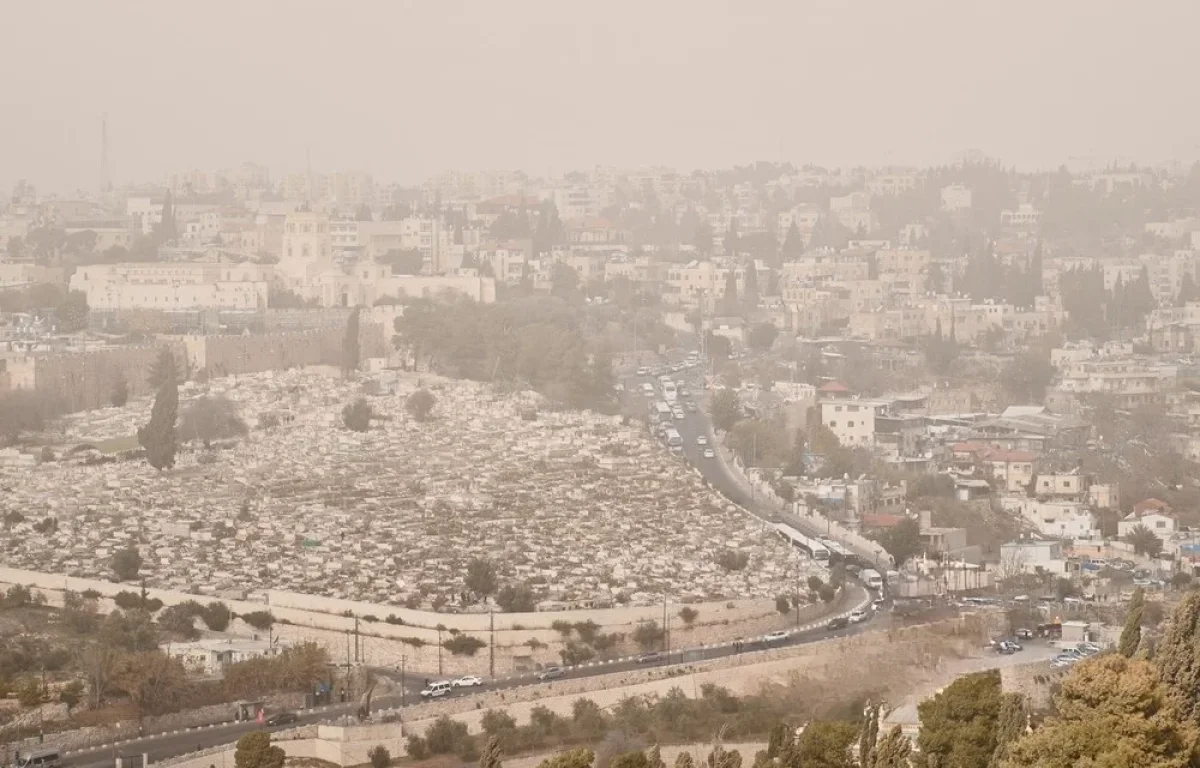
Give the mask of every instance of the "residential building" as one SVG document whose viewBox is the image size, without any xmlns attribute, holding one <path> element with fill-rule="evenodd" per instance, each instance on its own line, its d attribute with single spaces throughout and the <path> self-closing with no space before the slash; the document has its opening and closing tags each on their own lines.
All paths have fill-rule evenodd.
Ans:
<svg viewBox="0 0 1200 768">
<path fill-rule="evenodd" d="M 166 647 L 169 656 L 180 660 L 187 671 L 206 676 L 220 675 L 229 665 L 248 660 L 273 656 L 279 653 L 280 647 L 265 640 L 235 639 L 204 639 L 191 642 L 170 643 Z"/>
<path fill-rule="evenodd" d="M 873 447 L 875 443 L 876 427 L 876 420 L 884 415 L 888 408 L 889 401 L 873 400 L 843 399 L 821 400 L 821 421 L 838 439 L 843 446 L 852 447 Z"/>
<path fill-rule="evenodd" d="M 941 189 L 941 206 L 943 210 L 950 211 L 969 210 L 972 206 L 972 192 L 970 188 L 962 185 L 949 185 Z"/>
<path fill-rule="evenodd" d="M 1178 520 L 1168 504 L 1152 497 L 1135 504 L 1133 510 L 1118 522 L 1118 536 L 1123 539 L 1140 526 L 1147 528 L 1165 543 L 1178 531 Z"/>
</svg>

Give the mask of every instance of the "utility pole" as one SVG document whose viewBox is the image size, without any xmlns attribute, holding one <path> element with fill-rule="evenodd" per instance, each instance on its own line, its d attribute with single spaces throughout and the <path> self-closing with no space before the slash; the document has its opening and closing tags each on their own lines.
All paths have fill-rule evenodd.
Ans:
<svg viewBox="0 0 1200 768">
<path fill-rule="evenodd" d="M 438 674 L 440 678 L 443 674 L 443 652 L 442 639 L 443 627 L 440 623 L 436 628 L 438 633 L 438 662 L 439 670 Z"/>
<path fill-rule="evenodd" d="M 404 707 L 406 702 L 406 693 L 405 689 L 406 685 L 406 655 L 402 655 L 401 676 L 401 707 Z"/>
<path fill-rule="evenodd" d="M 490 641 L 489 646 L 490 653 L 489 664 L 489 677 L 495 679 L 495 638 L 494 615 L 494 611 L 490 605 L 489 608 Z"/>
<path fill-rule="evenodd" d="M 670 647 L 669 634 L 669 620 L 667 610 L 667 595 L 664 591 L 663 598 L 663 646 L 669 662 Z"/>
<path fill-rule="evenodd" d="M 357 662 L 362 661 L 362 656 L 360 644 L 361 642 L 359 628 L 359 619 L 356 615 L 355 620 L 354 634 L 355 632 L 355 661 Z"/>
</svg>

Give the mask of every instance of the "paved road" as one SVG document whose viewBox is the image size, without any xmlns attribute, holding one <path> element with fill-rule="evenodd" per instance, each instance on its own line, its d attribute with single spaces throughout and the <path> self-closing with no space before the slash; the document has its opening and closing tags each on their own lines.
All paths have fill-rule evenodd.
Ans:
<svg viewBox="0 0 1200 768">
<path fill-rule="evenodd" d="M 147 754 L 151 763 L 206 748 L 233 743 L 244 734 L 257 730 L 277 731 L 295 728 L 296 724 L 274 727 L 260 726 L 254 722 L 243 722 L 196 729 L 180 733 L 162 734 L 109 747 L 73 752 L 66 756 L 65 761 L 72 768 L 112 768 L 115 757 Z M 659 658 L 642 663 L 633 661 L 568 669 L 559 680 L 572 679 L 657 666 L 686 663 L 752 653 L 770 648 L 806 644 L 830 638 L 856 634 L 869 628 L 869 621 L 830 631 L 822 626 L 791 635 L 783 640 L 769 643 L 759 639 L 747 640 L 740 650 L 728 645 L 699 649 L 676 650 Z M 299 725 L 322 722 L 350 713 L 352 705 L 336 705 L 323 710 L 298 713 Z M 545 685 L 534 678 L 524 678 L 494 682 L 483 687 L 456 693 L 455 697 L 468 697 L 484 691 L 504 690 L 536 684 Z M 397 694 L 378 698 L 372 703 L 375 711 L 391 709 L 401 705 L 401 697 Z M 413 704 L 417 697 L 406 694 L 404 703 Z M 866 590 L 860 590 L 855 606 L 867 595 Z"/>
</svg>

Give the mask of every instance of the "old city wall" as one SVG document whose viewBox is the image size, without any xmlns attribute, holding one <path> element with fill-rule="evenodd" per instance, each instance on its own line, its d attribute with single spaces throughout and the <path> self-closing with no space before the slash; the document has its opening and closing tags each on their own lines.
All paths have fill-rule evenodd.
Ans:
<svg viewBox="0 0 1200 768">
<path fill-rule="evenodd" d="M 555 621 L 595 622 L 603 633 L 631 634 L 641 621 L 663 621 L 662 606 L 493 615 L 497 625 L 494 654 L 486 647 L 469 656 L 440 651 L 438 624 L 445 626 L 440 639 L 449 640 L 451 628 L 490 644 L 489 614 L 442 614 L 396 608 L 392 606 L 271 591 L 268 602 L 222 600 L 237 614 L 270 609 L 277 621 L 274 632 L 285 642 L 316 641 L 340 661 L 349 652 L 372 666 L 402 667 L 428 674 L 460 675 L 469 674 L 492 675 L 503 676 L 519 674 L 539 664 L 558 664 L 565 637 L 550 626 Z M 671 645 L 676 648 L 727 643 L 737 638 L 748 638 L 814 621 L 833 611 L 849 610 L 848 603 L 860 598 L 861 590 L 852 589 L 831 605 L 805 606 L 797 620 L 796 613 L 779 615 L 772 600 L 702 603 L 691 606 L 699 615 L 689 629 L 677 615 L 681 605 L 672 605 L 668 612 Z M 64 591 L 82 592 L 92 590 L 105 598 L 100 608 L 111 611 L 111 598 L 120 592 L 136 588 L 131 585 L 0 567 L 0 586 L 17 584 L 37 588 L 51 605 L 61 605 Z M 147 593 L 169 605 L 210 598 L 171 590 L 149 589 Z M 239 634 L 248 635 L 256 632 L 238 620 L 233 627 Z M 403 618 L 404 625 L 383 622 L 390 613 Z M 637 651 L 628 639 L 619 648 L 623 654 Z M 357 631 L 358 654 L 354 654 L 353 634 Z M 381 620 L 368 622 L 362 616 L 373 616 Z M 286 607 L 304 604 L 307 608 Z"/>
<path fill-rule="evenodd" d="M 147 376 L 154 361 L 164 347 L 170 349 L 181 364 L 186 358 L 185 346 L 175 341 L 167 341 L 161 344 L 114 347 L 93 351 L 32 357 L 34 387 L 47 395 L 68 413 L 110 406 L 116 382 L 123 377 L 127 384 L 129 396 L 134 397 L 150 393 Z"/>
<path fill-rule="evenodd" d="M 161 348 L 170 348 L 182 366 L 192 371 L 207 368 L 211 375 L 242 374 L 320 364 L 341 365 L 344 328 L 331 328 L 252 335 L 202 336 L 164 336 L 161 343 L 132 346 L 117 346 L 75 353 L 31 356 L 23 360 L 8 360 L 7 371 L 13 388 L 31 388 L 45 393 L 67 413 L 110 406 L 114 388 L 119 378 L 124 377 L 130 398 L 152 393 L 145 379 Z M 365 323 L 360 326 L 360 359 L 387 355 L 390 336 L 380 324 Z"/>
</svg>

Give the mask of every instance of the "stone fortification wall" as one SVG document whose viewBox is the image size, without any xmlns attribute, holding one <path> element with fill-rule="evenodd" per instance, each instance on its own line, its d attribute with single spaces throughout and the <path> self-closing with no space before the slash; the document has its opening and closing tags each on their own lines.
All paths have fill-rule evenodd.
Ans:
<svg viewBox="0 0 1200 768">
<path fill-rule="evenodd" d="M 437 625 L 445 626 L 440 639 L 449 639 L 451 628 L 490 644 L 489 614 L 447 614 L 399 609 L 391 606 L 272 591 L 268 603 L 245 600 L 222 600 L 237 614 L 270 609 L 277 621 L 275 633 L 285 643 L 317 641 L 338 661 L 346 656 L 347 634 L 358 630 L 358 658 L 371 666 L 404 667 L 415 674 L 452 676 L 471 674 L 492 676 L 493 656 L 486 646 L 473 656 L 455 656 L 444 650 L 439 653 Z M 494 615 L 496 621 L 494 671 L 497 677 L 521 675 L 536 665 L 558 664 L 565 637 L 550 627 L 554 621 L 595 622 L 603 634 L 622 633 L 628 639 L 616 649 L 620 655 L 637 653 L 629 637 L 643 620 L 663 621 L 660 606 Z M 848 611 L 863 593 L 854 588 L 830 606 L 814 605 L 803 608 L 798 622 L 795 613 L 779 615 L 772 600 L 750 600 L 727 603 L 702 603 L 691 606 L 699 614 L 691 629 L 676 615 L 681 606 L 673 604 L 668 611 L 672 648 L 726 644 L 737 638 L 753 638 L 777 629 L 788 629 L 819 620 L 833 611 Z M 95 591 L 102 596 L 101 610 L 112 610 L 111 598 L 121 591 L 138 589 L 132 585 L 0 567 L 0 590 L 14 584 L 36 588 L 51 605 L 61 605 L 64 591 Z M 171 606 L 191 599 L 205 602 L 214 598 L 170 590 L 148 589 L 148 594 Z M 245 636 L 257 632 L 238 620 L 232 630 Z M 382 621 L 390 614 L 403 617 L 404 625 Z M 379 621 L 364 621 L 362 616 L 375 616 Z M 536 640 L 540 647 L 532 648 L 529 641 Z M 342 615 L 346 610 L 358 617 Z"/>
<path fill-rule="evenodd" d="M 172 340 L 161 344 L 111 347 L 99 350 L 66 354 L 38 355 L 31 358 L 33 369 L 33 386 L 50 397 L 68 413 L 110 406 L 115 383 L 124 376 L 131 398 L 151 392 L 146 380 L 151 367 L 163 347 L 170 348 L 181 365 L 186 359 L 185 346 Z"/>
<path fill-rule="evenodd" d="M 1025 696 L 1033 711 L 1046 710 L 1051 706 L 1052 687 L 1066 675 L 1069 670 L 1052 667 L 1049 661 L 1043 660 L 1037 662 L 1001 667 L 1001 680 L 1002 690 L 1006 693 L 1019 693 Z"/>
<path fill-rule="evenodd" d="M 193 370 L 206 369 L 211 376 L 225 376 L 316 365 L 341 365 L 344 326 L 332 326 L 316 330 L 288 331 L 258 334 L 182 337 L 188 351 L 189 362 Z M 373 323 L 362 323 L 360 327 L 360 359 L 383 356 L 388 350 L 385 328 Z"/>
</svg>

